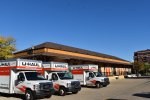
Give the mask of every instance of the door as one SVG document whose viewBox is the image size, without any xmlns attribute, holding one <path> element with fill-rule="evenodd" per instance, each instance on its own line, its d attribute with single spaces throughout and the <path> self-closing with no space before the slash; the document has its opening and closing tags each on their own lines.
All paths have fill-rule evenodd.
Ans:
<svg viewBox="0 0 150 100">
<path fill-rule="evenodd" d="M 14 92 L 20 94 L 24 94 L 26 90 L 26 86 L 24 85 L 25 81 L 25 77 L 23 73 L 19 73 L 17 76 L 17 79 L 15 81 Z"/>
<path fill-rule="evenodd" d="M 95 85 L 96 81 L 97 80 L 94 80 L 95 75 L 94 74 L 93 72 L 87 72 L 86 75 L 86 84 L 89 85 Z"/>
<path fill-rule="evenodd" d="M 53 86 L 56 92 L 57 91 L 59 90 L 59 86 L 60 86 L 58 82 L 58 77 L 56 73 L 52 73 L 51 77 L 52 83 L 53 81 Z"/>
</svg>

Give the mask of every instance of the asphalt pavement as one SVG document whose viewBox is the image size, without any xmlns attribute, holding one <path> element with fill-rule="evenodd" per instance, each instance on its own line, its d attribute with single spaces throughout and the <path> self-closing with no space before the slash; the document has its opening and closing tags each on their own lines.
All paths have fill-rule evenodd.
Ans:
<svg viewBox="0 0 150 100">
<path fill-rule="evenodd" d="M 82 87 L 81 91 L 77 94 L 72 94 L 70 93 L 63 97 L 62 96 L 54 95 L 51 98 L 47 99 L 40 99 L 43 100 L 150 100 L 150 78 L 145 78 L 143 79 L 124 79 L 112 80 L 109 86 L 105 87 L 99 89 L 90 87 Z M 0 100 L 22 100 L 22 96 L 16 95 L 1 95 L 0 98 Z"/>
</svg>

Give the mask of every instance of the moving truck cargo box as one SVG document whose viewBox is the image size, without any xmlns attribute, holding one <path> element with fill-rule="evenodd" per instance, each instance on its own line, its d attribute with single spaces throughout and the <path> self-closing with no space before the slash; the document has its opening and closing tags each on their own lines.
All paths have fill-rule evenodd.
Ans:
<svg viewBox="0 0 150 100">
<path fill-rule="evenodd" d="M 44 70 L 55 71 L 68 71 L 68 63 L 52 62 L 44 62 L 43 65 Z"/>
<path fill-rule="evenodd" d="M 35 98 L 35 96 L 51 96 L 53 91 L 53 86 L 51 81 L 47 81 L 39 72 L 43 71 L 42 70 L 42 61 L 31 60 L 21 59 L 13 59 L 9 60 L 4 60 L 0 61 L 0 92 L 4 93 L 13 94 L 13 93 L 18 94 L 25 94 L 25 98 L 30 100 Z M 42 89 L 37 89 L 34 87 L 43 86 L 43 84 L 44 84 L 50 87 L 48 89 L 40 88 Z M 48 91 L 44 93 L 41 91 L 45 90 Z"/>
<path fill-rule="evenodd" d="M 71 68 L 73 74 L 83 74 L 85 70 L 86 71 L 89 71 L 98 72 L 98 65 L 73 65 L 68 67 L 72 67 Z"/>
</svg>

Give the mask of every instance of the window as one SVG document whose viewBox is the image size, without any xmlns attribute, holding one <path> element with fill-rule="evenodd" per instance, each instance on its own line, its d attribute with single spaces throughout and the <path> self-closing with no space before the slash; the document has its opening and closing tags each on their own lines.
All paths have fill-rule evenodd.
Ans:
<svg viewBox="0 0 150 100">
<path fill-rule="evenodd" d="M 19 73 L 18 77 L 18 81 L 24 81 L 25 79 L 25 78 L 23 73 Z"/>
<path fill-rule="evenodd" d="M 25 73 L 27 80 L 31 81 L 38 80 L 47 80 L 42 76 L 44 75 L 39 74 L 41 73 L 35 72 L 25 72 Z"/>
<path fill-rule="evenodd" d="M 56 74 L 54 72 L 52 75 L 52 80 L 58 80 L 58 78 Z"/>
<path fill-rule="evenodd" d="M 89 73 L 89 77 L 94 78 L 95 74 L 94 76 L 94 73 Z"/>
<path fill-rule="evenodd" d="M 59 77 L 59 78 L 63 80 L 64 79 L 73 79 L 73 77 L 72 73 L 68 72 L 60 72 L 62 73 L 57 73 Z"/>
</svg>

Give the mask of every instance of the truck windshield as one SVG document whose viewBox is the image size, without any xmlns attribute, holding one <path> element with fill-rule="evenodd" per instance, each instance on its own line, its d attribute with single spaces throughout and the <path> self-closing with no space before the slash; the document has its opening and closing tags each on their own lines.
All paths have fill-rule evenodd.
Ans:
<svg viewBox="0 0 150 100">
<path fill-rule="evenodd" d="M 66 72 L 62 73 L 58 73 L 59 78 L 63 80 L 64 79 L 73 79 L 73 75 L 69 72 Z"/>
<path fill-rule="evenodd" d="M 25 72 L 25 77 L 26 75 L 27 80 L 31 81 L 36 80 L 46 80 L 40 73 L 36 72 Z"/>
<path fill-rule="evenodd" d="M 99 72 L 94 72 L 95 76 L 98 77 L 102 77 L 103 75 Z"/>
</svg>

